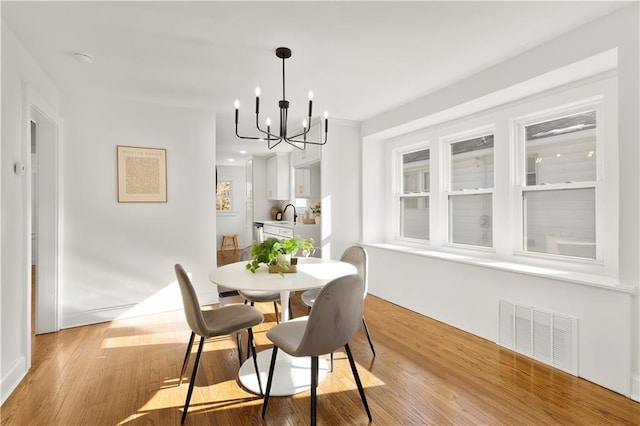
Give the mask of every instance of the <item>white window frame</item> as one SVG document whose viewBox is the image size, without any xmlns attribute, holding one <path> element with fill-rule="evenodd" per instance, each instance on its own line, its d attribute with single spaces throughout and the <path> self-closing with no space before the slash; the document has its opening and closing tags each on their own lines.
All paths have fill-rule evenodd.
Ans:
<svg viewBox="0 0 640 426">
<path fill-rule="evenodd" d="M 219 177 L 216 183 L 216 212 L 217 216 L 227 216 L 236 215 L 239 213 L 235 209 L 236 205 L 235 198 L 235 191 L 234 178 L 224 177 Z M 230 208 L 227 210 L 217 210 L 217 200 L 218 196 L 217 191 L 217 183 L 221 182 L 229 182 L 229 188 Z"/>
<path fill-rule="evenodd" d="M 429 212 L 431 213 L 431 196 L 432 186 L 431 178 L 432 174 L 431 167 L 431 163 L 433 156 L 430 144 L 426 142 L 421 143 L 397 149 L 393 151 L 394 167 L 396 179 L 394 179 L 395 186 L 394 207 L 394 223 L 398 225 L 395 228 L 394 237 L 396 240 L 418 244 L 428 244 L 432 238 L 431 223 L 431 214 L 428 219 L 429 223 L 429 239 L 423 239 L 412 238 L 404 236 L 404 215 L 402 211 L 402 199 L 426 197 L 429 202 Z M 419 178 L 419 187 L 423 189 L 417 192 L 404 194 L 403 155 L 418 151 L 429 149 L 429 164 L 430 168 L 429 177 L 429 191 L 424 191 L 424 174 Z"/>
<path fill-rule="evenodd" d="M 515 197 L 513 205 L 519 227 L 514 243 L 516 255 L 553 259 L 560 259 L 572 262 L 579 262 L 603 264 L 603 231 L 604 204 L 602 196 L 605 165 L 604 160 L 605 156 L 604 149 L 605 137 L 604 132 L 605 124 L 603 120 L 603 96 L 599 95 L 563 105 L 559 105 L 549 109 L 531 113 L 517 118 L 512 121 L 513 130 L 512 134 L 515 145 L 515 157 L 512 162 L 515 172 Z M 527 185 L 526 156 L 526 127 L 531 125 L 591 111 L 595 111 L 596 117 L 596 181 L 561 183 L 547 183 L 543 185 Z M 541 192 L 572 189 L 591 189 L 595 189 L 595 224 L 596 254 L 595 259 L 580 257 L 565 256 L 558 254 L 526 251 L 525 209 L 524 196 L 527 192 Z"/>
<path fill-rule="evenodd" d="M 625 194 L 619 194 L 618 157 L 618 109 L 617 76 L 614 70 L 594 76 L 457 119 L 440 123 L 386 140 L 382 161 L 388 161 L 388 192 L 385 191 L 386 207 L 379 215 L 385 226 L 381 235 L 385 244 L 410 252 L 415 249 L 417 254 L 439 256 L 498 267 L 511 263 L 538 271 L 551 271 L 555 274 L 575 273 L 581 275 L 617 277 L 619 261 L 619 214 L 620 198 Z M 521 187 L 525 177 L 525 163 L 520 161 L 522 149 L 519 145 L 518 126 L 533 121 L 542 114 L 552 115 L 563 109 L 584 107 L 595 101 L 601 102 L 597 116 L 597 176 L 596 183 L 597 251 L 596 260 L 577 257 L 551 255 L 523 250 Z M 445 141 L 470 129 L 488 129 L 494 125 L 494 186 L 492 195 L 493 217 L 493 247 L 448 244 L 449 221 L 447 197 L 448 165 Z M 401 189 L 401 160 L 398 154 L 417 150 L 423 147 L 430 149 L 430 200 L 429 241 L 414 241 L 400 237 L 398 200 Z"/>
<path fill-rule="evenodd" d="M 449 135 L 440 139 L 440 143 L 442 147 L 442 169 L 444 173 L 444 187 L 441 193 L 441 206 L 445 210 L 441 216 L 445 222 L 442 228 L 446 233 L 443 237 L 443 245 L 447 246 L 473 249 L 494 251 L 494 241 L 493 234 L 491 240 L 493 245 L 489 246 L 484 246 L 456 243 L 452 241 L 452 212 L 450 200 L 450 196 L 484 195 L 491 194 L 491 203 L 492 219 L 495 208 L 495 198 L 494 194 L 496 177 L 495 172 L 496 157 L 495 148 L 495 124 L 485 126 Z M 463 141 L 488 135 L 494 136 L 493 158 L 494 166 L 493 184 L 491 188 L 482 188 L 455 190 L 452 189 L 452 162 L 451 145 Z M 494 228 L 492 225 L 492 234 L 494 233 Z"/>
</svg>

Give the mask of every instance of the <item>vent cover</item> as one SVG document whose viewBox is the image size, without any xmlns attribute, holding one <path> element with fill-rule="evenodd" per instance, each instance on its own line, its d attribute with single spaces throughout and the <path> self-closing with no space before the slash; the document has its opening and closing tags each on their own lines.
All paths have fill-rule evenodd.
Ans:
<svg viewBox="0 0 640 426">
<path fill-rule="evenodd" d="M 499 300 L 499 339 L 498 344 L 528 356 L 569 373 L 577 376 L 577 319 L 572 317 L 544 311 L 536 308 L 520 305 L 504 300 Z"/>
</svg>

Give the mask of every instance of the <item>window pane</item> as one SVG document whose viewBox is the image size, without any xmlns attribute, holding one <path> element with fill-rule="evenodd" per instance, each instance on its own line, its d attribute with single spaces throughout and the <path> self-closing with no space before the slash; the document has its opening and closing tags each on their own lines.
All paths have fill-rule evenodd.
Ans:
<svg viewBox="0 0 640 426">
<path fill-rule="evenodd" d="M 573 189 L 527 192 L 523 192 L 525 235 L 525 246 L 526 251 L 594 259 L 596 255 L 595 232 L 595 189 L 590 187 L 585 189 Z"/>
<path fill-rule="evenodd" d="M 231 181 L 219 181 L 216 186 L 216 209 L 219 211 L 227 211 L 231 210 Z"/>
<path fill-rule="evenodd" d="M 494 158 L 493 153 L 494 139 L 493 135 L 487 135 L 485 136 L 458 142 L 451 144 L 451 189 L 455 190 L 485 188 L 493 188 L 494 184 Z"/>
<path fill-rule="evenodd" d="M 429 240 L 429 197 L 405 197 L 401 198 L 401 237 Z"/>
<path fill-rule="evenodd" d="M 526 185 L 536 185 L 551 183 L 583 182 L 596 180 L 596 121 L 595 111 L 591 112 L 548 121 L 526 127 Z"/>
<path fill-rule="evenodd" d="M 429 192 L 429 166 L 430 156 L 429 149 L 423 149 L 423 150 L 407 153 L 402 155 L 403 188 L 403 193 Z"/>
<path fill-rule="evenodd" d="M 450 213 L 450 227 L 451 243 L 464 244 L 477 246 L 492 247 L 492 194 L 476 194 L 474 195 L 453 195 L 449 196 Z"/>
</svg>

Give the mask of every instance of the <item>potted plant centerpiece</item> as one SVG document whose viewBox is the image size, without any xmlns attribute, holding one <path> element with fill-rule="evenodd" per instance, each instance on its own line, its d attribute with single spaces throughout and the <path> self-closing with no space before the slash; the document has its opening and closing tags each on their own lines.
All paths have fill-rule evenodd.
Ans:
<svg viewBox="0 0 640 426">
<path fill-rule="evenodd" d="M 263 264 L 268 265 L 269 272 L 282 274 L 289 272 L 296 272 L 297 258 L 294 258 L 300 249 L 303 256 L 307 257 L 314 252 L 313 239 L 307 239 L 295 236 L 286 239 L 268 238 L 262 242 L 253 244 L 251 253 L 253 258 L 246 264 L 246 269 L 253 273 Z"/>
</svg>

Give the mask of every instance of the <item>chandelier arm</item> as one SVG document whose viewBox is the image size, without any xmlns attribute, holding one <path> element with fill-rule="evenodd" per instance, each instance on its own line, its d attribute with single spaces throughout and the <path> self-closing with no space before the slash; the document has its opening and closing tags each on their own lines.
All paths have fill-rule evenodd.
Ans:
<svg viewBox="0 0 640 426">
<path fill-rule="evenodd" d="M 237 137 L 241 139 L 254 140 L 264 140 L 264 138 L 262 137 L 257 137 L 243 136 L 239 135 L 238 131 L 238 127 L 236 124 L 236 128 L 235 132 Z"/>
<path fill-rule="evenodd" d="M 260 114 L 256 113 L 256 126 L 257 130 L 266 135 L 269 135 L 269 132 L 264 130 L 260 128 L 259 123 L 259 115 Z"/>
<path fill-rule="evenodd" d="M 304 140 L 297 140 L 294 138 L 298 136 L 296 136 L 289 138 L 285 138 L 285 142 L 286 141 L 294 146 L 293 143 L 302 143 L 306 145 L 306 144 L 315 145 L 319 145 L 321 146 L 326 144 L 328 139 L 328 126 L 325 126 L 324 139 L 324 141 L 320 142 L 310 141 L 305 138 Z M 310 126 L 308 131 L 307 129 L 307 133 L 310 129 Z"/>
<path fill-rule="evenodd" d="M 307 140 L 296 140 L 292 138 L 284 138 L 285 141 L 291 144 L 297 143 L 299 144 L 320 145 L 325 145 L 327 141 L 327 138 L 325 134 L 325 138 L 324 141 L 320 142 L 311 141 Z M 303 149 L 305 148 L 301 148 L 299 149 Z"/>
<path fill-rule="evenodd" d="M 283 140 L 282 138 L 279 138 L 275 139 L 268 139 L 268 149 L 272 149 L 274 148 L 282 142 Z M 272 141 L 277 141 L 276 143 L 272 145 L 271 142 Z"/>
<path fill-rule="evenodd" d="M 297 146 L 299 145 L 297 144 L 302 142 L 298 142 L 292 141 L 288 139 L 284 139 L 284 141 L 293 147 L 299 150 L 306 150 L 306 144 L 303 144 L 304 147 L 303 147 Z"/>
<path fill-rule="evenodd" d="M 289 140 L 293 140 L 298 138 L 302 136 L 306 136 L 309 133 L 310 129 L 310 128 L 302 132 L 292 136 L 286 138 Z M 305 138 L 305 141 L 301 141 L 304 142 L 307 140 Z"/>
</svg>

